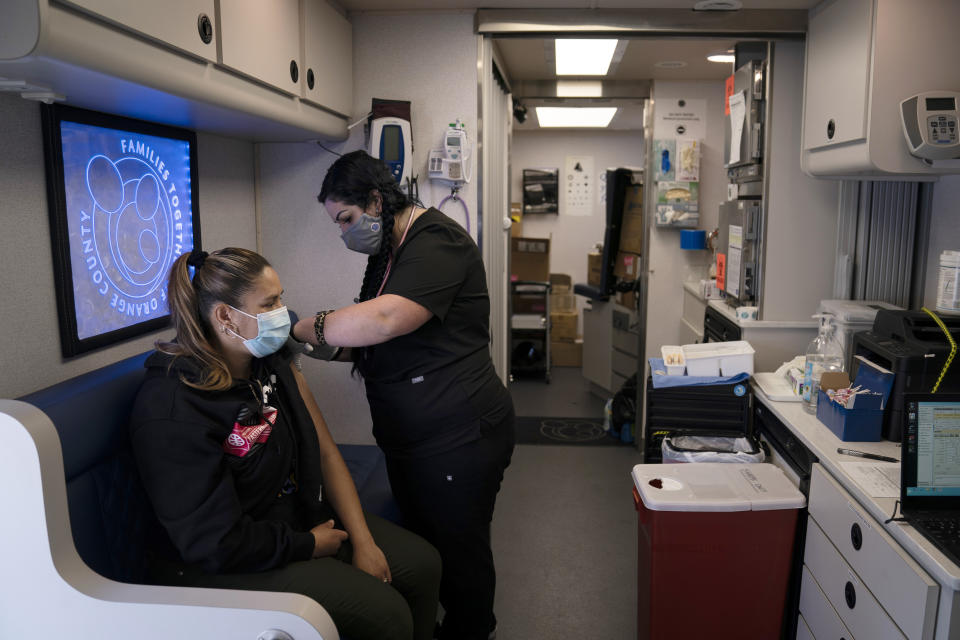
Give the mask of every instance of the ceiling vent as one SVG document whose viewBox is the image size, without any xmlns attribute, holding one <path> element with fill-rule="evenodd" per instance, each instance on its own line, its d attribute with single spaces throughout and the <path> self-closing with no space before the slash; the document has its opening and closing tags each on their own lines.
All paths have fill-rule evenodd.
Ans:
<svg viewBox="0 0 960 640">
<path fill-rule="evenodd" d="M 742 9 L 742 4 L 741 0 L 699 0 L 694 6 L 694 11 L 736 11 Z"/>
</svg>

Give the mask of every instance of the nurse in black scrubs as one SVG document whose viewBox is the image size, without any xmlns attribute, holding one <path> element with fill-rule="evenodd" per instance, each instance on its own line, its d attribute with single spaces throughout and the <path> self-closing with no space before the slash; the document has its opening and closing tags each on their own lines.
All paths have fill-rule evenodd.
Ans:
<svg viewBox="0 0 960 640">
<path fill-rule="evenodd" d="M 420 207 L 405 195 L 384 163 L 360 150 L 338 158 L 326 174 L 318 197 L 349 248 L 369 255 L 358 303 L 300 320 L 292 330 L 296 339 L 316 345 L 348 348 L 340 359 L 350 359 L 365 382 L 375 438 L 386 455 L 391 486 L 404 515 L 404 524 L 430 541 L 440 552 L 443 564 L 440 599 L 445 611 L 440 637 L 444 640 L 485 640 L 494 637 L 496 622 L 493 612 L 495 573 L 490 542 L 490 526 L 497 493 L 514 447 L 514 414 L 511 397 L 494 371 L 489 349 L 489 303 L 484 266 L 477 245 L 461 226 L 436 209 Z"/>
</svg>

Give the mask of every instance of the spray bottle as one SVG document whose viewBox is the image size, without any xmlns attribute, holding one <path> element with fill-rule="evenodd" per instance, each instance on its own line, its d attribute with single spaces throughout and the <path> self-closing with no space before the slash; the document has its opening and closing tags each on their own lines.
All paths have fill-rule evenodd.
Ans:
<svg viewBox="0 0 960 640">
<path fill-rule="evenodd" d="M 825 372 L 839 372 L 844 370 L 844 355 L 841 347 L 834 337 L 833 314 L 822 313 L 811 316 L 820 320 L 820 324 L 817 337 L 809 343 L 806 352 L 802 398 L 802 405 L 805 411 L 812 414 L 816 413 L 821 376 Z"/>
</svg>

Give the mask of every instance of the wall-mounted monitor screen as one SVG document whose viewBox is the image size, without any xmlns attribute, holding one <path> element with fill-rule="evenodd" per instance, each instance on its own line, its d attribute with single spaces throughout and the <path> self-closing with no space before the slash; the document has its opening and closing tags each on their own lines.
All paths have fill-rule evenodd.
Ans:
<svg viewBox="0 0 960 640">
<path fill-rule="evenodd" d="M 68 357 L 165 327 L 169 322 L 167 283 L 171 265 L 180 255 L 200 246 L 200 229 L 197 211 L 196 136 L 192 131 L 58 105 L 43 107 L 43 125 L 54 272 L 63 356 Z"/>
</svg>

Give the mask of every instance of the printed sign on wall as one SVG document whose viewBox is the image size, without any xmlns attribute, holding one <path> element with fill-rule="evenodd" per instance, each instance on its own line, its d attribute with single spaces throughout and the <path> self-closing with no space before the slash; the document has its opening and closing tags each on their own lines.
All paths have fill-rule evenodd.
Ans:
<svg viewBox="0 0 960 640">
<path fill-rule="evenodd" d="M 569 215 L 582 216 L 589 216 L 593 214 L 595 185 L 594 162 L 593 156 L 567 156 L 564 171 L 564 188 L 565 206 L 562 213 Z"/>
</svg>

